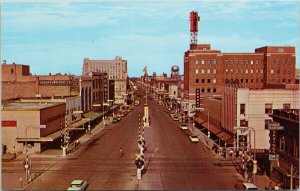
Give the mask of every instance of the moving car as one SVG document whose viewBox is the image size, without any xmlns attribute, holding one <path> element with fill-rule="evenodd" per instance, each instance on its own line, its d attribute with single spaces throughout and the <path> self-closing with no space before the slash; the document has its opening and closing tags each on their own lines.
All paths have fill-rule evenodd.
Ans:
<svg viewBox="0 0 300 191">
<path fill-rule="evenodd" d="M 190 135 L 192 136 L 189 136 L 189 140 L 190 138 L 191 142 L 196 143 L 200 142 L 199 141 L 199 140 L 198 136 L 194 135 Z"/>
<path fill-rule="evenodd" d="M 83 180 L 73 180 L 70 185 L 70 187 L 66 190 L 85 190 L 87 186 L 87 181 Z"/>
<path fill-rule="evenodd" d="M 235 184 L 234 187 L 236 190 L 258 190 L 258 188 L 253 184 L 251 183 L 239 182 Z"/>
<path fill-rule="evenodd" d="M 180 129 L 184 130 L 188 130 L 188 128 L 187 124 L 181 124 L 180 127 Z"/>
</svg>

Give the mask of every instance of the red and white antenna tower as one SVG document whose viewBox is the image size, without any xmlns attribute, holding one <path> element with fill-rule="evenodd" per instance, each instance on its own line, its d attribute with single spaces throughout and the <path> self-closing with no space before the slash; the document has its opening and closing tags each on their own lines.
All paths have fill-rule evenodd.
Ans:
<svg viewBox="0 0 300 191">
<path fill-rule="evenodd" d="M 190 13 L 190 28 L 191 38 L 190 45 L 190 49 L 192 49 L 196 48 L 197 44 L 197 40 L 198 26 L 198 21 L 200 21 L 200 16 L 198 16 L 198 13 L 194 11 L 193 11 L 191 12 Z"/>
</svg>

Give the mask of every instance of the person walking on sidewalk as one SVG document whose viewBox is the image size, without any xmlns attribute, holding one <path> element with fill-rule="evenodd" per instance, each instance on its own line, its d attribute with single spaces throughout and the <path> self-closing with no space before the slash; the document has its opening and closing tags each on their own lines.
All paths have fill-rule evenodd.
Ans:
<svg viewBox="0 0 300 191">
<path fill-rule="evenodd" d="M 122 148 L 121 146 L 119 150 L 120 152 L 120 157 L 123 157 L 124 153 L 123 149 Z"/>
</svg>

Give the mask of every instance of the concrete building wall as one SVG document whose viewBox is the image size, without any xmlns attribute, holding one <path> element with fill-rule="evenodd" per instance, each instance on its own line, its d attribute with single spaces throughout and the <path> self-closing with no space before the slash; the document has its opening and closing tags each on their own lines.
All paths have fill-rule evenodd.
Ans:
<svg viewBox="0 0 300 191">
<path fill-rule="evenodd" d="M 26 136 L 26 127 L 28 127 L 27 130 L 27 137 L 28 139 L 33 138 L 39 138 L 40 136 L 40 129 L 34 127 L 39 127 L 40 121 L 40 117 L 39 112 L 38 110 L 34 110 L 30 111 L 29 110 L 19 111 L 3 111 L 2 109 L 2 121 L 16 121 L 17 125 L 18 126 L 12 127 L 8 127 L 2 126 L 2 144 L 7 145 L 7 152 L 13 152 L 14 146 L 15 146 L 17 152 L 21 151 L 21 152 L 25 151 L 23 147 L 23 142 L 17 142 L 16 138 L 25 138 Z M 34 148 L 29 150 L 29 152 L 39 152 L 38 148 L 34 149 Z"/>
<path fill-rule="evenodd" d="M 251 90 L 247 88 L 241 88 L 237 90 L 237 117 L 236 115 L 237 122 L 237 126 L 241 126 L 240 121 L 244 120 L 248 121 L 248 127 L 254 128 L 256 132 L 256 148 L 261 149 L 270 149 L 269 140 L 269 131 L 265 127 L 265 120 L 271 120 L 267 113 L 265 113 L 266 104 L 272 104 L 272 109 L 283 109 L 283 104 L 290 104 L 290 107 L 294 109 L 299 109 L 299 90 L 270 89 L 260 90 Z M 240 104 L 245 104 L 245 115 L 240 114 Z M 254 138 L 252 135 L 251 140 L 251 144 L 254 145 Z"/>
</svg>

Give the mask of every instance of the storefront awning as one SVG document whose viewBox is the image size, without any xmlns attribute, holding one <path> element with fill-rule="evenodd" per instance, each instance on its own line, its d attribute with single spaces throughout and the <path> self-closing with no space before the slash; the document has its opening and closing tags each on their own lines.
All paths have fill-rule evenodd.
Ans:
<svg viewBox="0 0 300 191">
<path fill-rule="evenodd" d="M 228 133 L 224 131 L 223 131 L 219 133 L 218 132 L 217 137 L 226 142 L 231 142 L 228 140 L 232 139 L 232 136 Z"/>
<path fill-rule="evenodd" d="M 207 121 L 205 122 L 202 124 L 200 124 L 214 134 L 217 134 L 221 132 L 221 130 L 215 126 L 210 123 L 208 127 L 208 122 Z"/>
<path fill-rule="evenodd" d="M 205 120 L 200 117 L 197 117 L 194 119 L 196 123 L 197 122 L 199 124 L 201 124 L 205 122 L 207 120 Z"/>
<path fill-rule="evenodd" d="M 96 118 L 100 117 L 100 115 L 92 111 L 84 114 L 82 115 L 86 118 L 89 118 L 91 122 L 92 121 L 96 119 Z"/>
<path fill-rule="evenodd" d="M 82 119 L 74 123 L 70 124 L 70 126 L 68 127 L 72 128 L 76 128 L 80 127 L 89 121 L 86 119 Z"/>
</svg>

